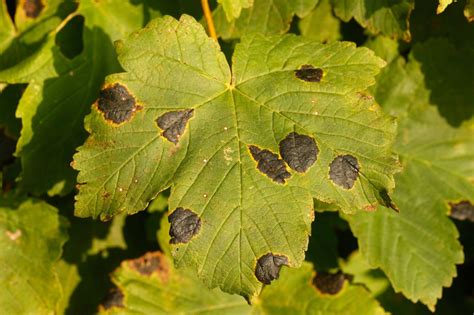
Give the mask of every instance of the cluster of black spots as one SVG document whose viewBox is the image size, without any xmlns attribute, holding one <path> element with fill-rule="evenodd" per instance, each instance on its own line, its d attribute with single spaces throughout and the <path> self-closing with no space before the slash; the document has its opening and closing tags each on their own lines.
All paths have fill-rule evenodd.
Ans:
<svg viewBox="0 0 474 315">
<path fill-rule="evenodd" d="M 159 128 L 163 130 L 162 134 L 166 139 L 175 144 L 177 144 L 181 135 L 184 133 L 188 120 L 193 116 L 194 110 L 192 109 L 187 109 L 185 110 L 168 112 L 160 116 L 156 121 Z"/>
<path fill-rule="evenodd" d="M 307 65 L 302 65 L 300 69 L 296 70 L 295 71 L 295 76 L 299 79 L 309 82 L 320 82 L 323 76 L 323 70 L 319 68 L 315 68 L 311 65 L 305 64 Z"/>
<path fill-rule="evenodd" d="M 100 92 L 98 103 L 98 108 L 103 114 L 105 119 L 114 123 L 119 124 L 130 120 L 133 114 L 137 109 L 135 97 L 131 96 L 125 87 L 117 83 L 112 86 L 104 89 Z"/>
<path fill-rule="evenodd" d="M 357 159 L 351 155 L 339 155 L 331 162 L 330 167 L 329 175 L 331 180 L 337 185 L 345 189 L 351 189 L 354 185 L 359 173 L 359 167 Z"/>
<path fill-rule="evenodd" d="M 173 244 L 182 243 L 186 243 L 190 241 L 192 237 L 198 233 L 200 229 L 201 225 L 201 220 L 195 213 L 190 210 L 179 207 L 169 215 L 168 220 L 170 223 L 170 229 L 169 234 L 171 237 L 170 243 Z"/>
<path fill-rule="evenodd" d="M 39 16 L 39 15 L 42 11 L 44 7 L 42 0 L 24 0 L 23 6 L 23 10 L 24 10 L 26 16 L 30 18 L 35 18 Z"/>
<path fill-rule="evenodd" d="M 259 281 L 265 284 L 270 284 L 273 279 L 278 279 L 280 270 L 282 265 L 288 265 L 288 261 L 287 257 L 279 255 L 273 255 L 272 253 L 268 253 L 258 259 L 255 271 L 255 275 Z"/>
<path fill-rule="evenodd" d="M 318 272 L 316 276 L 313 280 L 314 285 L 321 293 L 333 295 L 338 293 L 343 287 L 345 280 L 349 278 L 349 277 L 339 270 L 337 273 Z"/>
<path fill-rule="evenodd" d="M 468 201 L 461 201 L 457 203 L 449 203 L 450 207 L 450 216 L 458 220 L 468 220 L 472 222 L 474 222 L 474 206 Z"/>
<path fill-rule="evenodd" d="M 108 293 L 101 305 L 101 309 L 106 310 L 108 310 L 112 308 L 123 308 L 124 306 L 123 302 L 124 298 L 124 294 L 123 293 L 119 288 L 115 287 L 115 288 L 111 289 Z"/>
<path fill-rule="evenodd" d="M 279 159 L 278 155 L 273 153 L 266 149 L 262 150 L 257 147 L 253 145 L 250 145 L 249 148 L 251 154 L 255 161 L 257 161 L 257 167 L 260 171 L 266 175 L 274 181 L 280 184 L 284 184 L 286 179 L 290 178 L 291 174 L 287 171 L 286 166 L 283 160 Z"/>
<path fill-rule="evenodd" d="M 302 173 L 306 171 L 316 162 L 319 151 L 318 147 L 314 139 L 306 135 L 302 135 L 295 132 L 292 132 L 279 143 L 279 147 L 280 153 L 283 159 L 289 166 L 289 167 L 298 172 Z"/>
</svg>

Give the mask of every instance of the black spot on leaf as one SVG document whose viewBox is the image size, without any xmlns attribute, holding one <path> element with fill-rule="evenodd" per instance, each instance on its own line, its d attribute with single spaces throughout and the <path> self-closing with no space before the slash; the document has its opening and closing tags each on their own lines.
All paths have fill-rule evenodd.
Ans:
<svg viewBox="0 0 474 315">
<path fill-rule="evenodd" d="M 193 115 L 194 109 L 187 109 L 189 110 L 175 111 L 167 112 L 159 117 L 156 121 L 158 127 L 164 130 L 162 134 L 166 139 L 175 144 L 179 141 L 180 136 L 184 133 L 186 125 L 188 121 Z"/>
<path fill-rule="evenodd" d="M 336 185 L 340 186 L 345 189 L 349 189 L 352 188 L 358 176 L 359 171 L 359 167 L 358 162 L 356 158 L 350 155 L 342 155 L 335 158 L 330 165 L 330 169 L 329 174 L 330 178 Z"/>
<path fill-rule="evenodd" d="M 102 310 L 108 310 L 112 308 L 123 308 L 124 306 L 123 302 L 124 298 L 124 294 L 121 290 L 117 288 L 112 288 L 109 292 L 104 300 L 101 305 Z"/>
<path fill-rule="evenodd" d="M 182 243 L 186 243 L 190 241 L 193 236 L 199 232 L 201 225 L 201 220 L 195 213 L 190 210 L 179 207 L 169 215 L 168 220 L 171 224 L 169 234 L 171 237 L 170 244 Z"/>
<path fill-rule="evenodd" d="M 251 145 L 250 144 L 249 149 L 254 160 L 258 162 L 257 167 L 261 172 L 265 174 L 274 181 L 281 184 L 285 183 L 285 179 L 291 177 L 291 174 L 287 171 L 285 163 L 277 155 L 266 149 L 262 150 L 255 146 Z"/>
<path fill-rule="evenodd" d="M 119 124 L 130 120 L 133 114 L 139 107 L 136 106 L 136 102 L 134 97 L 130 95 L 126 88 L 117 83 L 112 86 L 103 89 L 100 93 L 98 101 L 98 108 L 104 115 L 105 119 L 114 123 Z"/>
<path fill-rule="evenodd" d="M 313 283 L 318 290 L 322 293 L 329 294 L 333 295 L 338 293 L 343 287 L 345 280 L 349 278 L 339 270 L 337 273 L 333 274 L 325 272 L 319 272 L 313 280 Z"/>
<path fill-rule="evenodd" d="M 288 265 L 288 261 L 287 257 L 279 255 L 273 255 L 272 253 L 268 253 L 258 259 L 255 271 L 255 275 L 259 281 L 265 284 L 270 284 L 273 279 L 278 279 L 280 270 L 282 265 Z"/>
<path fill-rule="evenodd" d="M 24 0 L 23 5 L 23 9 L 25 13 L 26 16 L 30 18 L 35 18 L 39 16 L 44 7 L 42 0 Z"/>
<path fill-rule="evenodd" d="M 280 153 L 284 161 L 294 170 L 298 172 L 304 172 L 310 168 L 316 161 L 319 150 L 316 143 L 314 139 L 306 135 L 301 135 L 295 132 L 291 132 L 286 138 L 281 141 L 279 145 Z"/>
<path fill-rule="evenodd" d="M 295 69 L 295 73 L 296 77 L 302 80 L 309 82 L 320 82 L 322 78 L 323 74 L 323 70 L 319 68 L 315 68 L 311 65 L 302 65 L 300 69 L 296 70 Z"/>
<path fill-rule="evenodd" d="M 461 201 L 457 203 L 449 203 L 450 207 L 450 216 L 458 220 L 468 220 L 472 222 L 474 222 L 474 206 L 468 201 Z"/>
<path fill-rule="evenodd" d="M 168 273 L 168 267 L 163 261 L 160 252 L 154 252 L 152 253 L 148 253 L 141 257 L 136 259 L 130 260 L 130 267 L 138 272 L 143 275 L 149 276 L 153 273 Z"/>
</svg>

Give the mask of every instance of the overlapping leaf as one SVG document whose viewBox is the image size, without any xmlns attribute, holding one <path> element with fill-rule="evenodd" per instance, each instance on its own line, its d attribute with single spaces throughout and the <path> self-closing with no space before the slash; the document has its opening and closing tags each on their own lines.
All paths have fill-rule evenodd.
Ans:
<svg viewBox="0 0 474 315">
<path fill-rule="evenodd" d="M 0 72 L 0 80 L 12 83 L 30 83 L 23 96 L 17 112 L 23 123 L 22 135 L 18 143 L 17 154 L 21 159 L 23 168 L 21 185 L 23 189 L 36 194 L 47 192 L 52 195 L 57 194 L 64 194 L 70 191 L 74 185 L 76 173 L 69 166 L 75 148 L 86 138 L 82 125 L 84 116 L 89 110 L 89 105 L 96 97 L 105 75 L 120 70 L 113 47 L 112 41 L 129 34 L 144 25 L 146 16 L 151 12 L 144 12 L 143 5 L 134 5 L 128 2 L 111 0 L 98 2 L 88 1 L 81 1 L 77 14 L 85 18 L 83 35 L 84 51 L 71 61 L 63 55 L 56 43 L 58 29 L 48 35 L 41 48 L 28 57 L 25 61 Z M 74 42 L 79 34 L 73 34 Z"/>
<path fill-rule="evenodd" d="M 154 252 L 133 260 L 124 261 L 121 266 L 113 275 L 113 280 L 118 289 L 113 290 L 101 308 L 101 314 L 160 314 L 181 313 L 204 314 L 251 314 L 255 315 L 272 314 L 319 314 L 323 313 L 340 314 L 355 314 L 361 312 L 365 314 L 384 314 L 383 310 L 363 287 L 351 285 L 345 280 L 340 292 L 335 295 L 321 293 L 312 283 L 314 276 L 314 272 L 310 263 L 305 263 L 297 270 L 282 269 L 281 278 L 279 282 L 265 288 L 260 296 L 252 301 L 252 306 L 248 305 L 246 301 L 240 297 L 223 293 L 215 289 L 210 291 L 189 271 L 175 271 L 169 258 L 158 252 Z"/>
<path fill-rule="evenodd" d="M 217 34 L 224 39 L 240 38 L 243 34 L 258 33 L 268 35 L 281 34 L 288 31 L 292 19 L 295 14 L 301 17 L 306 16 L 314 7 L 319 0 L 296 0 L 292 1 L 280 0 L 254 0 L 254 5 L 247 9 L 243 9 L 238 19 L 228 20 L 223 6 L 219 6 L 213 13 L 213 17 L 215 21 Z"/>
<path fill-rule="evenodd" d="M 349 43 L 334 43 L 326 45 L 293 36 L 275 37 L 250 36 L 242 39 L 233 56 L 233 74 L 217 45 L 191 17 L 183 16 L 179 22 L 171 18 L 158 19 L 117 45 L 120 63 L 127 72 L 109 76 L 100 97 L 86 123 L 91 135 L 75 157 L 75 166 L 80 172 L 78 178 L 80 188 L 76 204 L 76 215 L 99 217 L 106 219 L 120 212 L 134 213 L 145 208 L 148 202 L 162 190 L 172 185 L 170 200 L 171 221 L 175 220 L 173 253 L 178 265 L 192 265 L 209 287 L 219 286 L 226 291 L 251 296 L 260 290 L 262 284 L 255 275 L 257 261 L 266 255 L 279 255 L 286 265 L 298 267 L 303 259 L 312 218 L 312 196 L 338 204 L 346 211 L 373 207 L 384 199 L 380 196 L 393 187 L 392 173 L 397 169 L 396 159 L 389 153 L 396 126 L 393 119 L 385 116 L 371 98 L 359 92 L 374 82 L 373 78 L 383 63 L 368 50 Z M 296 153 L 297 171 L 286 165 L 279 155 L 281 141 L 299 137 L 317 147 L 316 159 L 312 150 L 304 160 Z M 354 177 L 351 190 L 336 184 L 329 178 L 341 176 L 330 173 L 331 163 L 336 160 Z M 348 155 L 359 164 L 356 171 L 341 157 Z"/>
<path fill-rule="evenodd" d="M 61 287 L 55 272 L 56 263 L 60 256 L 62 246 L 66 240 L 66 222 L 58 214 L 55 208 L 45 203 L 29 199 L 21 202 L 6 199 L 2 196 L 0 202 L 0 253 L 0 280 L 2 284 L 0 288 L 0 313 L 5 314 L 52 314 L 61 296 Z"/>
<path fill-rule="evenodd" d="M 411 11 L 414 9 L 414 0 L 391 1 L 383 0 L 333 0 L 333 3 L 336 15 L 346 22 L 353 18 L 364 27 L 376 34 L 381 33 L 390 36 L 400 38 L 404 40 L 409 41 L 411 37 L 409 27 L 409 19 Z"/>
<path fill-rule="evenodd" d="M 341 21 L 334 16 L 333 13 L 332 6 L 329 0 L 321 0 L 312 12 L 299 21 L 299 28 L 302 35 L 312 39 L 324 42 L 337 40 L 341 38 L 340 29 Z"/>
<path fill-rule="evenodd" d="M 251 7 L 253 4 L 253 0 L 218 0 L 218 4 L 219 2 L 222 6 L 222 9 L 225 13 L 228 21 L 231 21 L 239 17 L 242 9 Z"/>
</svg>

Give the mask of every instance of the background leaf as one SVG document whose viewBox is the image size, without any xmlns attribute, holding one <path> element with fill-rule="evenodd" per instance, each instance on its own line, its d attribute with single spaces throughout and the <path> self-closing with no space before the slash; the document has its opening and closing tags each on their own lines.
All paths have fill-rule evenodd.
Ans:
<svg viewBox="0 0 474 315">
<path fill-rule="evenodd" d="M 61 296 L 61 287 L 55 272 L 62 246 L 66 240 L 66 221 L 58 215 L 57 210 L 44 202 L 29 199 L 21 201 L 4 199 L 0 199 L 0 245 L 2 249 L 0 253 L 0 281 L 2 285 L 0 292 L 0 312 L 7 314 L 25 314 L 29 313 L 42 314 L 52 314 L 55 307 Z"/>
</svg>

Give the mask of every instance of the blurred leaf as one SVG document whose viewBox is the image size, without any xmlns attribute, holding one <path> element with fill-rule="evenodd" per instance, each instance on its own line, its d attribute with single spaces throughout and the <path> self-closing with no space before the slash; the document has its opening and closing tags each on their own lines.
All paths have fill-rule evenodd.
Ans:
<svg viewBox="0 0 474 315">
<path fill-rule="evenodd" d="M 217 0 L 222 6 L 222 8 L 226 15 L 228 21 L 232 21 L 234 19 L 239 17 L 242 9 L 252 7 L 253 3 L 254 0 Z"/>
<path fill-rule="evenodd" d="M 400 0 L 396 1 L 386 0 L 332 0 L 336 15 L 346 22 L 353 18 L 361 25 L 366 28 L 371 32 L 375 34 L 381 33 L 388 36 L 402 39 L 409 42 L 411 38 L 408 21 L 412 10 L 414 9 L 414 0 Z"/>
<path fill-rule="evenodd" d="M 112 280 L 118 287 L 118 291 L 113 291 L 101 308 L 101 314 L 128 314 L 132 313 L 153 314 L 201 313 L 206 314 L 250 314 L 250 307 L 242 297 L 224 293 L 217 289 L 211 290 L 204 286 L 200 280 L 195 277 L 194 273 L 182 269 L 177 272 L 174 267 L 172 261 L 166 256 L 159 252 L 153 252 L 136 259 L 124 261 L 121 266 L 112 276 Z"/>
<path fill-rule="evenodd" d="M 299 21 L 299 28 L 302 35 L 309 38 L 322 42 L 329 42 L 337 40 L 341 38 L 340 29 L 340 21 L 333 15 L 332 6 L 329 0 L 321 0 L 312 12 Z"/>
<path fill-rule="evenodd" d="M 251 33 L 260 33 L 266 35 L 282 34 L 287 32 L 290 28 L 290 24 L 295 14 L 302 18 L 310 13 L 319 0 L 295 0 L 291 1 L 283 0 L 254 0 L 254 5 L 250 8 L 242 10 L 239 18 L 229 21 L 227 18 L 222 6 L 218 6 L 213 12 L 213 16 L 218 36 L 224 39 L 229 39 L 240 38 L 243 34 L 247 35 Z"/>
<path fill-rule="evenodd" d="M 443 12 L 446 8 L 449 5 L 454 1 L 452 0 L 439 0 L 439 3 L 437 9 L 437 14 L 439 14 Z"/>
<path fill-rule="evenodd" d="M 9 85 L 0 92 L 0 128 L 4 129 L 6 134 L 12 138 L 18 139 L 20 135 L 21 125 L 21 121 L 15 117 L 15 112 L 19 101 L 22 95 L 26 85 Z"/>
<path fill-rule="evenodd" d="M 80 4 L 77 14 L 85 18 L 84 40 L 84 50 L 82 54 L 71 60 L 63 56 L 55 40 L 58 29 L 48 35 L 48 40 L 39 51 L 31 56 L 24 62 L 0 72 L 0 80 L 11 82 L 30 82 L 22 98 L 16 115 L 22 118 L 23 128 L 17 149 L 17 154 L 21 159 L 23 168 L 21 188 L 38 195 L 47 192 L 51 195 L 69 193 L 73 187 L 76 175 L 69 165 L 76 147 L 84 141 L 83 119 L 97 95 L 106 75 L 120 70 L 116 57 L 112 41 L 125 36 L 142 26 L 146 21 L 143 4 L 135 5 L 125 1 L 111 0 L 98 2 L 90 0 L 83 0 Z M 76 40 L 70 36 L 71 40 Z"/>
<path fill-rule="evenodd" d="M 269 286 L 265 287 L 261 295 L 253 301 L 254 307 L 251 314 L 342 314 L 385 314 L 383 309 L 364 287 L 351 284 L 345 279 L 342 289 L 335 295 L 322 293 L 315 287 L 314 282 L 315 273 L 310 263 L 305 262 L 300 269 L 289 269 L 285 268 L 281 271 L 281 275 L 279 281 Z"/>
<path fill-rule="evenodd" d="M 67 222 L 59 216 L 55 208 L 43 202 L 29 199 L 23 201 L 16 207 L 10 207 L 5 203 L 19 203 L 15 201 L 0 201 L 0 284 L 0 314 L 52 314 L 61 296 L 61 287 L 55 272 L 57 262 L 61 254 L 61 249 L 66 239 L 66 228 Z"/>
</svg>

